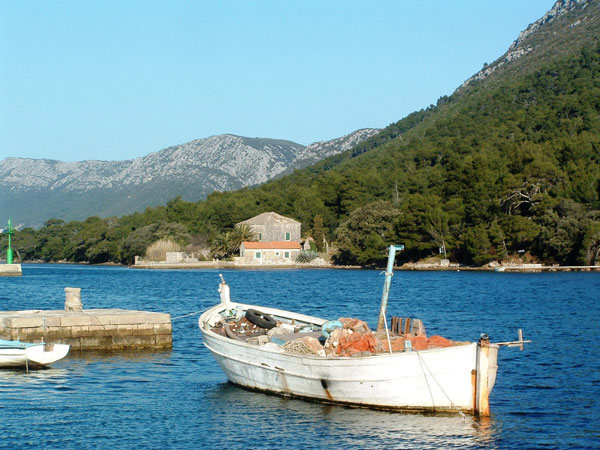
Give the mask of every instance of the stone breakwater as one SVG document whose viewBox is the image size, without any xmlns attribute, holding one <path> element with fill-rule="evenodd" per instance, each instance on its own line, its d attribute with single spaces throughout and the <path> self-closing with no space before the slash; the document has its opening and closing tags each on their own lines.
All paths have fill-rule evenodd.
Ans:
<svg viewBox="0 0 600 450">
<path fill-rule="evenodd" d="M 0 312 L 0 338 L 28 342 L 40 342 L 70 344 L 72 350 L 114 350 L 137 349 L 159 349 L 172 347 L 172 328 L 170 314 L 163 313 L 117 309 L 93 309 L 77 312 L 50 310 L 9 311 Z"/>
</svg>

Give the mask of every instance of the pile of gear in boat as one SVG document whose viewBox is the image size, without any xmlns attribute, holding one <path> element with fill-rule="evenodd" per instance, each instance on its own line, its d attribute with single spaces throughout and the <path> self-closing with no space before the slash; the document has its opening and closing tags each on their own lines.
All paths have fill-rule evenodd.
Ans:
<svg viewBox="0 0 600 450">
<path fill-rule="evenodd" d="M 354 318 L 341 318 L 318 325 L 282 318 L 277 318 L 253 309 L 244 311 L 240 308 L 224 310 L 221 314 L 221 320 L 213 326 L 213 331 L 229 338 L 254 345 L 265 346 L 271 350 L 327 357 L 344 356 L 366 356 L 385 353 L 398 352 L 448 347 L 466 344 L 462 342 L 452 341 L 440 336 L 427 337 L 422 321 L 418 319 L 393 317 L 389 334 L 385 331 L 373 332 L 364 321 Z"/>
</svg>

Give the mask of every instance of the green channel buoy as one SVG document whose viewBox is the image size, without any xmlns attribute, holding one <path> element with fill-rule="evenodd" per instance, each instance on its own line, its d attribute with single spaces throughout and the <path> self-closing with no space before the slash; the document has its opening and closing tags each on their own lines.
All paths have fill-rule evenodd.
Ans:
<svg viewBox="0 0 600 450">
<path fill-rule="evenodd" d="M 7 250 L 6 263 L 9 264 L 13 264 L 13 251 L 11 245 L 11 239 L 13 232 L 12 224 L 10 218 L 8 221 L 8 232 L 7 230 L 8 236 L 8 246 Z"/>
</svg>

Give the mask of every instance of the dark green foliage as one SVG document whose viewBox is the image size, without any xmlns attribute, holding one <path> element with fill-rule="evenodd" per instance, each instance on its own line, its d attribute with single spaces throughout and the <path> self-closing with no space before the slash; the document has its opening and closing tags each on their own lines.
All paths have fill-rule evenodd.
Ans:
<svg viewBox="0 0 600 450">
<path fill-rule="evenodd" d="M 308 263 L 312 261 L 318 257 L 318 253 L 313 251 L 301 251 L 298 255 L 295 260 L 295 262 L 300 263 Z"/>
<path fill-rule="evenodd" d="M 325 231 L 323 223 L 323 219 L 319 214 L 314 217 L 313 227 L 313 231 L 312 236 L 315 242 L 317 252 L 323 252 L 325 247 Z"/>
<path fill-rule="evenodd" d="M 396 242 L 396 237 L 393 226 L 401 212 L 389 202 L 381 201 L 375 201 L 355 210 L 340 226 L 337 231 L 337 240 L 339 252 L 334 257 L 335 263 L 346 264 L 373 265 L 383 262 L 386 257 L 386 249 L 390 242 Z"/>
</svg>

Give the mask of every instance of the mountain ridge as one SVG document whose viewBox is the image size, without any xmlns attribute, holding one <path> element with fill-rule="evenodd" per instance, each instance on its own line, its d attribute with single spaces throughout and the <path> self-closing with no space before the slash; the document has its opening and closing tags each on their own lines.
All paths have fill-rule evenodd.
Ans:
<svg viewBox="0 0 600 450">
<path fill-rule="evenodd" d="M 463 82 L 456 91 L 464 89 L 475 81 L 480 81 L 487 78 L 503 66 L 505 67 L 512 63 L 533 52 L 542 53 L 547 56 L 552 49 L 548 47 L 547 41 L 544 37 L 545 33 L 551 33 L 551 26 L 562 20 L 566 20 L 575 14 L 576 20 L 568 25 L 571 29 L 594 22 L 593 17 L 597 17 L 598 11 L 593 9 L 598 6 L 591 0 L 557 0 L 550 10 L 539 19 L 527 26 L 511 44 L 505 53 L 490 64 L 484 64 L 483 68 Z M 556 57 L 568 50 L 565 45 L 553 56 Z M 586 12 L 586 8 L 593 18 L 585 16 L 581 17 L 581 12 Z M 561 46 L 553 45 L 555 49 Z"/>
<path fill-rule="evenodd" d="M 166 148 L 135 159 L 116 161 L 90 160 L 67 162 L 57 160 L 10 157 L 0 161 L 0 194 L 5 200 L 0 216 L 10 215 L 18 223 L 38 226 L 51 217 L 60 217 L 66 220 L 79 220 L 91 215 L 114 216 L 140 211 L 147 207 L 157 205 L 177 196 L 190 200 L 199 200 L 215 190 L 224 191 L 260 184 L 292 170 L 304 167 L 345 149 L 377 133 L 377 129 L 365 128 L 332 140 L 318 142 L 305 146 L 288 140 L 263 138 L 251 138 L 229 134 L 210 136 Z M 27 211 L 25 205 L 37 205 L 36 211 Z M 90 204 L 86 197 L 94 198 L 94 204 Z"/>
</svg>

